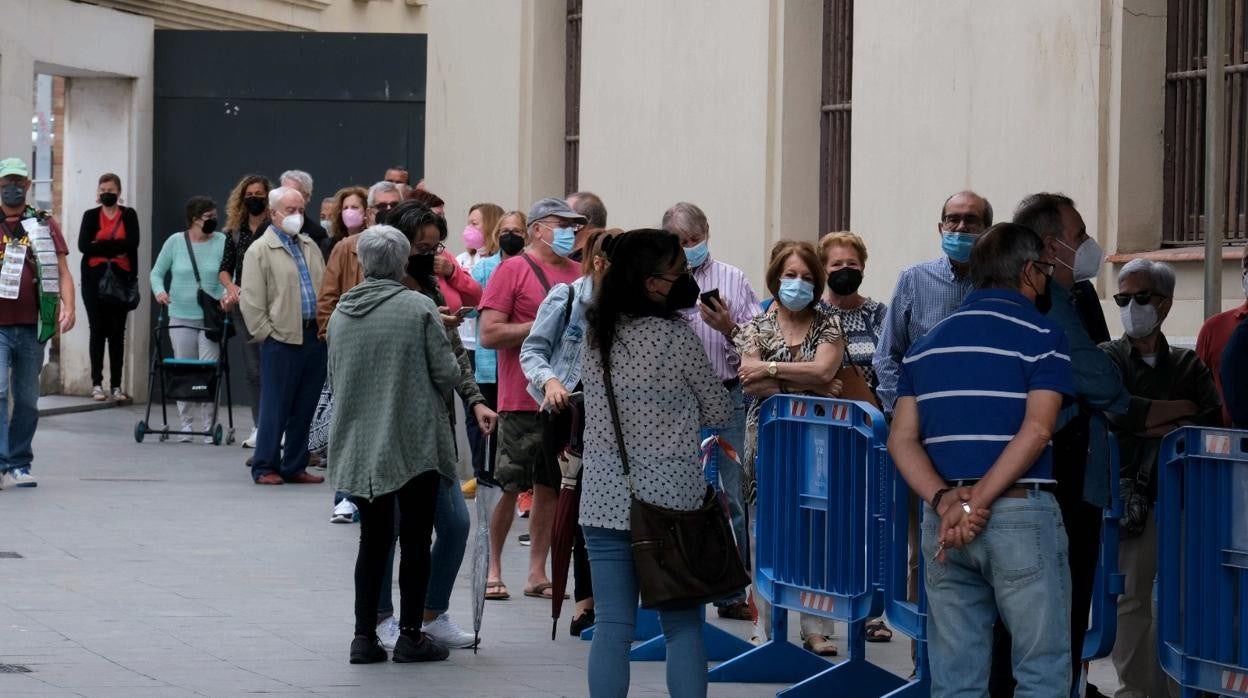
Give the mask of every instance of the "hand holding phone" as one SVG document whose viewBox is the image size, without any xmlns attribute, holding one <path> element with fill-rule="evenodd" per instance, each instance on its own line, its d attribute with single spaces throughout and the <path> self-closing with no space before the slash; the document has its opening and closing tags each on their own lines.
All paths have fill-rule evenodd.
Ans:
<svg viewBox="0 0 1248 698">
<path fill-rule="evenodd" d="M 463 306 L 453 313 L 459 318 L 462 319 L 467 317 L 471 313 L 476 309 L 470 306 Z"/>
<path fill-rule="evenodd" d="M 711 306 L 710 299 L 715 299 L 714 307 L 717 309 L 722 305 L 719 294 L 719 290 L 715 288 L 700 294 L 700 299 L 703 305 Z"/>
</svg>

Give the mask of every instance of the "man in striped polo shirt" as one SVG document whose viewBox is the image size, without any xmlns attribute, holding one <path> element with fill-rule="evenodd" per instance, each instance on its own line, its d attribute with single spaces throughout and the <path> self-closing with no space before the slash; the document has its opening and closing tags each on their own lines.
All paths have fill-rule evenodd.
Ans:
<svg viewBox="0 0 1248 698">
<path fill-rule="evenodd" d="M 927 563 L 925 580 L 929 604 L 928 631 L 933 696 L 984 693 L 989 679 L 993 622 L 1000 615 L 1013 636 L 1014 673 L 1020 696 L 1068 696 L 1070 672 L 1070 573 L 1066 563 L 1067 541 L 1053 489 L 1051 438 L 1063 400 L 1075 393 L 1065 333 L 1039 311 L 1054 264 L 1043 262 L 1044 244 L 1035 232 L 1013 223 L 990 228 L 974 245 L 969 262 L 973 291 L 953 314 L 912 345 L 903 360 L 889 450 L 903 478 L 925 503 L 921 547 Z"/>
</svg>

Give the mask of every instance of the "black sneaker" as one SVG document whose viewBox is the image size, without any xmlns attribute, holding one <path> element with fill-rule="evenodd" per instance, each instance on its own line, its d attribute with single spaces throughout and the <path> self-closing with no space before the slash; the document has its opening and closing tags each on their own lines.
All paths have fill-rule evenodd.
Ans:
<svg viewBox="0 0 1248 698">
<path fill-rule="evenodd" d="M 392 656 L 392 661 L 398 663 L 404 663 L 438 661 L 446 660 L 449 656 L 449 649 L 432 641 L 422 633 L 418 634 L 416 640 L 404 632 L 399 637 Z"/>
<path fill-rule="evenodd" d="M 743 602 L 735 602 L 726 605 L 717 607 L 717 613 L 719 617 L 725 619 L 744 620 L 749 621 L 753 620 L 752 614 L 747 603 Z"/>
<path fill-rule="evenodd" d="M 367 664 L 383 662 L 388 659 L 387 653 L 377 637 L 369 637 L 357 635 L 352 642 L 350 652 L 350 664 Z"/>
<path fill-rule="evenodd" d="M 582 632 L 595 624 L 596 616 L 594 609 L 588 609 L 581 616 L 572 619 L 570 626 L 570 634 L 574 637 L 580 637 Z"/>
</svg>

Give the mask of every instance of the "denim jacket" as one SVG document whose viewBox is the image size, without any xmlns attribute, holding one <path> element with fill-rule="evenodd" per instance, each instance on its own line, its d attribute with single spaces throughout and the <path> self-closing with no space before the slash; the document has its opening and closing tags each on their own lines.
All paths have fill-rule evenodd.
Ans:
<svg viewBox="0 0 1248 698">
<path fill-rule="evenodd" d="M 585 276 L 570 284 L 558 284 L 552 288 L 540 306 L 529 334 L 521 347 L 520 364 L 529 383 L 528 392 L 539 405 L 544 401 L 544 386 L 552 378 L 556 378 L 571 392 L 580 381 L 582 370 L 582 354 L 585 342 L 586 312 L 592 300 L 593 290 L 593 277 Z M 568 306 L 571 299 L 570 313 Z"/>
</svg>

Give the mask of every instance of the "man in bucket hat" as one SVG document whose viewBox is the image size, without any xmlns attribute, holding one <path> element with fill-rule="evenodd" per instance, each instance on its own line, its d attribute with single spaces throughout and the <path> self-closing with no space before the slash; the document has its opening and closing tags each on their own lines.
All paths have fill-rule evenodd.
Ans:
<svg viewBox="0 0 1248 698">
<path fill-rule="evenodd" d="M 45 342 L 58 331 L 68 332 L 75 323 L 74 281 L 67 263 L 68 249 L 57 222 L 46 212 L 37 210 L 27 202 L 31 181 L 26 163 L 17 157 L 0 160 L 0 210 L 4 213 L 0 226 L 0 398 L 12 397 L 13 409 L 0 424 L 0 489 L 37 486 L 37 481 L 30 472 L 33 456 L 32 443 L 38 422 L 39 377 L 43 362 Z"/>
</svg>

